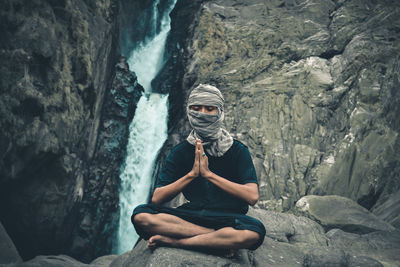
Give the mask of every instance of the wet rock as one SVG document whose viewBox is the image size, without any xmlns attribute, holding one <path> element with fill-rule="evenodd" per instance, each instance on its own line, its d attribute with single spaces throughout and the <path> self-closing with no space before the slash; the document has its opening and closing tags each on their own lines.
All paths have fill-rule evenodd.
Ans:
<svg viewBox="0 0 400 267">
<path fill-rule="evenodd" d="M 143 87 L 138 83 L 136 75 L 130 71 L 127 63 L 125 57 L 121 57 L 115 68 L 115 75 L 110 88 L 106 94 L 103 106 L 102 115 L 100 122 L 96 150 L 89 169 L 89 173 L 86 179 L 87 185 L 79 212 L 81 221 L 73 240 L 71 250 L 75 257 L 83 260 L 88 261 L 99 255 L 109 254 L 116 239 L 117 228 L 119 219 L 118 199 L 119 201 L 119 184 L 120 166 L 122 165 L 126 155 L 126 150 L 129 134 L 129 125 L 133 118 L 138 102 L 144 91 Z"/>
<path fill-rule="evenodd" d="M 378 218 L 373 214 L 350 199 L 339 196 L 316 196 L 310 195 L 302 198 L 297 202 L 293 212 L 300 215 L 310 218 L 320 224 L 326 229 L 338 228 L 348 232 L 361 234 L 368 233 L 380 230 L 383 231 L 391 231 L 395 229 L 394 227 Z"/>
</svg>

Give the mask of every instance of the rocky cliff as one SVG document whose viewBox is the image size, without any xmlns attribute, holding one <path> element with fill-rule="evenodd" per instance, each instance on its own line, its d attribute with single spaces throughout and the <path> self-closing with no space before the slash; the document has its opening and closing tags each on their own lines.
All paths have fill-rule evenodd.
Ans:
<svg viewBox="0 0 400 267">
<path fill-rule="evenodd" d="M 53 1 L 17 1 L 0 1 L 0 33 L 2 40 L 0 47 L 1 68 L 0 127 L 0 220 L 15 243 L 18 250 L 25 260 L 39 254 L 49 254 L 66 253 L 85 260 L 110 252 L 112 233 L 118 219 L 118 183 L 119 168 L 124 157 L 129 123 L 133 116 L 135 106 L 142 89 L 128 69 L 126 63 L 118 63 L 118 56 L 120 36 L 119 1 L 77 1 L 73 0 Z"/>
<path fill-rule="evenodd" d="M 337 1 L 325 0 L 303 1 L 221 1 L 204 1 L 193 16 L 186 39 L 178 39 L 180 25 L 188 18 L 176 15 L 176 24 L 171 36 L 170 53 L 183 67 L 183 74 L 171 94 L 172 109 L 177 115 L 171 123 L 170 146 L 185 138 L 188 128 L 184 112 L 184 100 L 191 88 L 198 83 L 210 83 L 221 89 L 226 98 L 226 127 L 234 136 L 248 145 L 253 156 L 260 182 L 260 207 L 277 211 L 288 211 L 302 196 L 313 194 L 335 194 L 349 197 L 369 209 L 398 224 L 399 216 L 389 212 L 383 214 L 379 207 L 383 205 L 399 205 L 397 193 L 400 186 L 400 158 L 397 152 L 399 145 L 399 74 L 400 24 L 399 16 L 400 8 L 398 1 Z M 173 72 L 166 69 L 163 77 L 171 77 Z"/>
</svg>

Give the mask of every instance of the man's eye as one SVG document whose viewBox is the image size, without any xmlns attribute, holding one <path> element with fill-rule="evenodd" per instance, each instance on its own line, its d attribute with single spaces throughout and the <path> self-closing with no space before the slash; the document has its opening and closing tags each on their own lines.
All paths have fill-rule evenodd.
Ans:
<svg viewBox="0 0 400 267">
<path fill-rule="evenodd" d="M 199 106 L 191 106 L 191 109 L 197 111 L 199 110 Z"/>
<path fill-rule="evenodd" d="M 206 107 L 209 112 L 214 111 L 216 108 L 212 106 L 208 106 Z"/>
</svg>

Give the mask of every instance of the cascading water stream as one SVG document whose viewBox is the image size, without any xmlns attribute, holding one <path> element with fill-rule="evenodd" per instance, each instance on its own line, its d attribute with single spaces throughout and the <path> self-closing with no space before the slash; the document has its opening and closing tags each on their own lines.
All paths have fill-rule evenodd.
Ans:
<svg viewBox="0 0 400 267">
<path fill-rule="evenodd" d="M 127 156 L 120 176 L 121 182 L 119 197 L 120 203 L 120 217 L 116 253 L 120 254 L 132 249 L 138 237 L 131 223 L 130 218 L 133 208 L 138 205 L 146 202 L 150 191 L 151 183 L 155 160 L 160 149 L 167 138 L 168 96 L 155 93 L 152 93 L 151 82 L 164 65 L 164 53 L 166 41 L 170 28 L 170 19 L 169 15 L 175 5 L 176 0 L 169 0 L 170 4 L 163 12 L 162 14 L 158 14 L 158 5 L 161 0 L 156 0 L 153 5 L 153 10 L 152 21 L 154 36 L 149 37 L 132 51 L 128 59 L 129 68 L 136 73 L 139 83 L 144 87 L 145 91 L 144 95 L 139 100 L 135 114 L 135 116 L 130 125 L 130 134 L 127 149 Z M 161 19 L 159 31 L 157 33 L 157 19 Z"/>
</svg>

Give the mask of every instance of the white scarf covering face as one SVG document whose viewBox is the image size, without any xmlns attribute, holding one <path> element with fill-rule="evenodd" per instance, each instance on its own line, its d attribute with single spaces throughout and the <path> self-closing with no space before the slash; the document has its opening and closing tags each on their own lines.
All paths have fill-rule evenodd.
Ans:
<svg viewBox="0 0 400 267">
<path fill-rule="evenodd" d="M 187 106 L 187 114 L 190 124 L 193 129 L 187 138 L 187 141 L 194 146 L 197 138 L 201 140 L 205 150 L 210 155 L 216 157 L 220 157 L 233 145 L 233 139 L 227 130 L 223 129 L 224 111 L 223 107 L 224 105 L 224 99 L 220 91 L 214 86 L 203 84 L 201 84 L 194 89 L 193 89 L 189 96 Z M 208 114 L 196 111 L 190 110 L 189 106 L 196 105 L 215 106 L 218 110 L 218 114 Z"/>
</svg>

